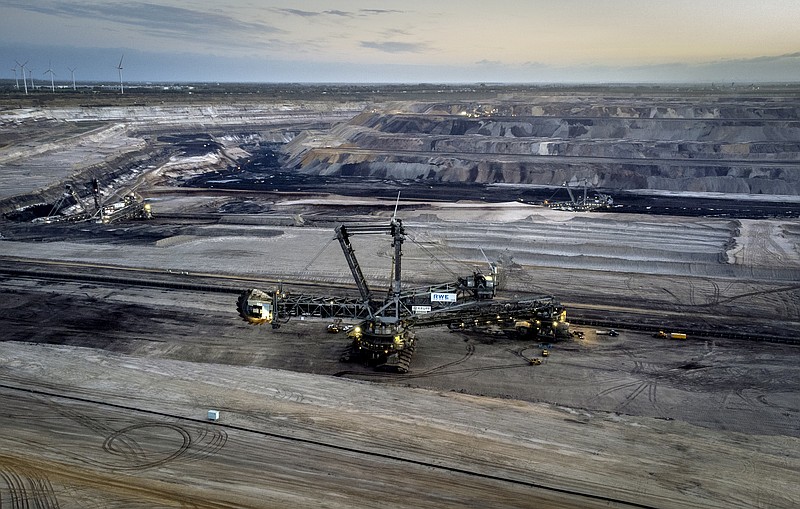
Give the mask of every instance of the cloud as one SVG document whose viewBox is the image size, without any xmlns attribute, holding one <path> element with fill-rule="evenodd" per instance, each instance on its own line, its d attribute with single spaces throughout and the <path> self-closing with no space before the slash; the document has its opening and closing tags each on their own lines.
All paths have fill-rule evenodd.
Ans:
<svg viewBox="0 0 800 509">
<path fill-rule="evenodd" d="M 800 52 L 796 52 L 792 53 L 779 55 L 767 56 L 761 56 L 752 58 L 744 59 L 737 59 L 723 60 L 718 62 L 734 63 L 752 63 L 775 62 L 781 62 L 794 59 L 800 58 Z"/>
<path fill-rule="evenodd" d="M 393 29 L 388 29 L 383 31 L 381 35 L 385 37 L 389 38 L 397 36 L 409 37 L 412 35 L 409 31 L 401 29 L 395 28 L 391 28 Z"/>
<path fill-rule="evenodd" d="M 7 6 L 31 12 L 61 17 L 73 17 L 83 19 L 92 19 L 126 25 L 155 34 L 163 36 L 190 35 L 194 37 L 201 31 L 209 31 L 209 33 L 228 32 L 238 32 L 281 33 L 281 29 L 262 23 L 246 22 L 223 14 L 143 2 L 132 2 L 121 4 L 59 2 L 55 1 L 33 2 L 12 1 L 6 2 Z"/>
<path fill-rule="evenodd" d="M 298 9 L 285 8 L 283 9 L 275 9 L 276 12 L 281 12 L 287 14 L 303 17 L 313 17 L 322 15 L 322 12 L 307 11 Z"/>
<path fill-rule="evenodd" d="M 404 13 L 404 11 L 397 10 L 375 9 L 362 9 L 358 12 L 367 15 L 380 15 L 387 14 Z"/>
<path fill-rule="evenodd" d="M 277 12 L 308 18 L 322 16 L 331 16 L 352 18 L 358 16 L 362 17 L 367 16 L 383 15 L 388 14 L 402 13 L 405 11 L 380 9 L 362 9 L 352 12 L 337 10 L 311 11 L 289 8 L 284 8 L 280 9 L 273 9 Z"/>
<path fill-rule="evenodd" d="M 353 17 L 353 14 L 351 13 L 346 12 L 337 10 L 327 10 L 329 11 L 324 11 L 324 14 L 335 16 L 344 17 Z"/>
<path fill-rule="evenodd" d="M 422 52 L 428 48 L 424 43 L 410 43 L 390 41 L 381 42 L 369 41 L 361 41 L 360 43 L 361 47 L 375 49 L 387 53 L 417 53 Z"/>
</svg>

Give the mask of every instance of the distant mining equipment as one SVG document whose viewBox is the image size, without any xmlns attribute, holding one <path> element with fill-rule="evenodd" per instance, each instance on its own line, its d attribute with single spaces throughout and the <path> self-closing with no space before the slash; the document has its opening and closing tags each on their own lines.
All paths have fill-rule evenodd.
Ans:
<svg viewBox="0 0 800 509">
<path fill-rule="evenodd" d="M 557 210 L 574 211 L 581 212 L 599 210 L 611 208 L 614 204 L 613 199 L 610 195 L 598 192 L 595 192 L 593 196 L 589 197 L 587 195 L 588 184 L 587 179 L 583 179 L 583 191 L 582 196 L 576 197 L 573 193 L 568 182 L 564 182 L 563 187 L 565 187 L 570 197 L 569 201 L 554 201 L 546 200 L 543 204 L 548 207 Z"/>
<path fill-rule="evenodd" d="M 94 213 L 89 210 L 72 185 L 66 184 L 64 193 L 61 196 L 55 203 L 47 216 L 34 218 L 32 222 L 37 223 L 49 224 L 63 222 L 76 222 L 90 220 L 97 212 L 97 206 Z M 69 201 L 71 198 L 75 203 L 70 205 Z M 66 211 L 73 210 L 70 212 Z"/>
<path fill-rule="evenodd" d="M 97 179 L 93 179 L 91 183 L 94 202 L 94 211 L 87 206 L 73 186 L 68 183 L 65 187 L 65 191 L 53 207 L 47 216 L 37 218 L 32 221 L 36 223 L 48 224 L 64 222 L 72 222 L 95 221 L 104 225 L 123 220 L 152 219 L 151 205 L 135 192 L 131 192 L 124 196 L 121 200 L 101 205 L 99 198 L 99 185 Z M 75 203 L 69 204 L 70 199 Z"/>
<path fill-rule="evenodd" d="M 141 196 L 135 193 L 131 193 L 123 197 L 122 201 L 103 206 L 100 210 L 100 216 L 97 222 L 107 224 L 123 220 L 131 220 L 152 219 L 152 214 L 151 205 L 145 202 Z"/>
</svg>

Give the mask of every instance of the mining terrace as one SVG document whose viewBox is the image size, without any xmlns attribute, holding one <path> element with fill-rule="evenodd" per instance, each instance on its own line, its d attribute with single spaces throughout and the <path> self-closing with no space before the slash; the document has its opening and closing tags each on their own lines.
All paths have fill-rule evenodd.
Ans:
<svg viewBox="0 0 800 509">
<path fill-rule="evenodd" d="M 0 115 L 0 255 L 2 259 L 0 370 L 0 506 L 23 507 L 797 507 L 800 493 L 794 478 L 800 467 L 800 391 L 797 361 L 800 305 L 800 93 L 791 87 L 602 87 L 276 86 L 179 96 L 150 93 L 2 96 Z M 326 332 L 327 318 L 294 317 L 278 329 L 247 324 L 236 312 L 237 295 L 246 288 L 278 288 L 324 296 L 355 295 L 354 281 L 332 232 L 339 223 L 386 223 L 395 213 L 404 223 L 403 285 L 420 287 L 501 262 L 503 273 L 499 301 L 551 294 L 564 303 L 574 336 L 561 341 L 480 330 L 422 329 L 409 373 L 397 374 L 339 360 L 348 337 Z M 92 178 L 98 181 L 100 203 L 114 203 L 133 192 L 152 209 L 152 220 L 81 221 L 80 206 L 64 196 L 67 184 L 92 211 Z M 391 249 L 388 236 L 353 239 L 365 277 L 381 292 L 390 285 Z M 562 210 L 543 206 L 583 192 L 613 195 L 613 205 L 600 211 Z M 654 337 L 658 331 L 686 334 L 686 340 Z"/>
</svg>

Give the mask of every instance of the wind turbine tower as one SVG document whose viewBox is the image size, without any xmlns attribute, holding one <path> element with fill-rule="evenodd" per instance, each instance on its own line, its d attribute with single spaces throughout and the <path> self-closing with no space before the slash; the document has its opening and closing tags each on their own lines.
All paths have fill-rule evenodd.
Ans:
<svg viewBox="0 0 800 509">
<path fill-rule="evenodd" d="M 31 84 L 31 88 L 35 93 L 35 86 L 33 76 L 33 69 L 29 69 L 29 76 Z"/>
<path fill-rule="evenodd" d="M 25 65 L 27 65 L 28 61 L 24 62 L 26 63 L 21 64 L 17 61 L 14 61 L 20 66 L 23 78 L 24 88 L 26 96 L 28 93 L 27 84 L 27 80 L 25 74 Z"/>
<path fill-rule="evenodd" d="M 123 54 L 118 65 L 117 69 L 118 69 L 120 85 L 120 94 L 124 94 L 123 84 L 122 77 L 122 72 L 123 68 L 122 64 L 123 62 L 124 54 Z"/>
<path fill-rule="evenodd" d="M 54 94 L 54 78 L 55 74 L 52 70 L 51 61 L 48 69 L 43 74 L 47 75 L 46 74 L 50 73 L 51 77 L 51 90 Z"/>
<path fill-rule="evenodd" d="M 73 91 L 77 90 L 76 89 L 75 82 L 75 76 L 74 74 L 76 69 L 67 67 L 67 68 L 71 73 L 72 79 Z"/>
<path fill-rule="evenodd" d="M 19 90 L 18 81 L 17 69 L 18 68 L 14 67 L 10 69 L 14 72 L 15 78 L 15 89 L 18 90 Z"/>
</svg>

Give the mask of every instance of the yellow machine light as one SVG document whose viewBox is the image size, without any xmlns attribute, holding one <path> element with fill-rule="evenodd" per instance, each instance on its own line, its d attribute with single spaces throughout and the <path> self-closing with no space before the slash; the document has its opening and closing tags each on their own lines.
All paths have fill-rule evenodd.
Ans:
<svg viewBox="0 0 800 509">
<path fill-rule="evenodd" d="M 360 333 L 361 331 L 361 330 L 360 326 L 356 326 L 353 330 L 355 331 L 353 332 Z"/>
<path fill-rule="evenodd" d="M 558 323 L 557 321 L 553 321 L 552 323 L 552 327 L 555 328 L 557 327 Z"/>
</svg>

